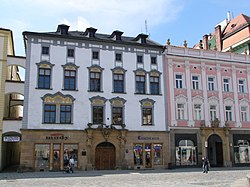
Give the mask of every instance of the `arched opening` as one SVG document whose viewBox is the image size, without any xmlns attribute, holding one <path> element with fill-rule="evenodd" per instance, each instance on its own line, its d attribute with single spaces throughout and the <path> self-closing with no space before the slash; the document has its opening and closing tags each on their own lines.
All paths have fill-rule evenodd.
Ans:
<svg viewBox="0 0 250 187">
<path fill-rule="evenodd" d="M 6 80 L 9 81 L 19 81 L 23 82 L 25 78 L 25 69 L 23 67 L 16 65 L 9 65 L 7 68 L 7 75 Z"/>
<path fill-rule="evenodd" d="M 16 93 L 8 93 L 10 94 L 5 94 L 5 104 L 4 115 L 4 119 L 10 119 L 17 120 L 21 120 L 23 116 L 23 106 L 24 96 L 22 94 Z"/>
<path fill-rule="evenodd" d="M 219 167 L 223 166 L 223 145 L 222 140 L 219 135 L 213 134 L 208 139 L 207 155 L 210 162 L 211 166 L 215 166 Z"/>
<path fill-rule="evenodd" d="M 9 132 L 3 134 L 3 152 L 2 150 L 3 156 L 3 167 L 5 168 L 9 168 L 9 171 L 16 171 L 20 163 L 20 146 L 21 134 L 20 134 L 16 132 Z"/>
<path fill-rule="evenodd" d="M 101 143 L 96 146 L 95 155 L 95 168 L 98 170 L 110 170 L 115 169 L 116 164 L 116 160 L 115 147 L 112 143 L 106 142 L 102 142 L 104 143 Z"/>
</svg>

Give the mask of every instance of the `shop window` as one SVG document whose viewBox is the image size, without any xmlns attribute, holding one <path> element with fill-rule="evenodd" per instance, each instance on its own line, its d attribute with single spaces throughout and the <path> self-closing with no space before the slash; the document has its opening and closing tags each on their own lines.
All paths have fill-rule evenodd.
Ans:
<svg viewBox="0 0 250 187">
<path fill-rule="evenodd" d="M 177 166 L 190 165 L 195 165 L 197 164 L 196 151 L 196 145 L 195 147 L 193 141 L 189 140 L 180 140 L 178 146 L 176 146 L 176 164 Z"/>
<path fill-rule="evenodd" d="M 143 145 L 141 144 L 135 144 L 134 147 L 134 165 L 143 165 Z"/>
<path fill-rule="evenodd" d="M 154 165 L 162 165 L 163 164 L 162 153 L 162 144 L 155 144 L 153 145 L 154 159 Z"/>
<path fill-rule="evenodd" d="M 41 170 L 39 171 L 49 170 L 50 150 L 50 145 L 48 144 L 35 144 L 35 168 Z"/>
<path fill-rule="evenodd" d="M 74 160 L 74 167 L 77 167 L 78 165 L 78 145 L 76 144 L 64 144 L 64 166 L 68 164 L 70 158 L 72 157 Z"/>
<path fill-rule="evenodd" d="M 250 149 L 248 140 L 238 140 L 236 145 L 234 147 L 234 156 L 235 162 L 236 164 L 241 163 L 250 163 L 250 159 L 249 161 L 250 156 L 249 151 Z"/>
</svg>

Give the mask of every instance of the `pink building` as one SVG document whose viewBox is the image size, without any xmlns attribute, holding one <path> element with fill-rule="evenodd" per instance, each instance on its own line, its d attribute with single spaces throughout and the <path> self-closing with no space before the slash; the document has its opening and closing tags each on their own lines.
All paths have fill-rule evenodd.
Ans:
<svg viewBox="0 0 250 187">
<path fill-rule="evenodd" d="M 249 158 L 250 129 L 249 100 L 250 102 L 250 56 L 232 53 L 226 53 L 210 50 L 193 49 L 189 48 L 167 45 L 165 51 L 165 59 L 168 114 L 167 113 L 170 135 L 171 163 L 176 166 L 199 165 L 202 156 L 208 156 L 211 165 L 218 166 L 229 166 L 250 164 Z"/>
</svg>

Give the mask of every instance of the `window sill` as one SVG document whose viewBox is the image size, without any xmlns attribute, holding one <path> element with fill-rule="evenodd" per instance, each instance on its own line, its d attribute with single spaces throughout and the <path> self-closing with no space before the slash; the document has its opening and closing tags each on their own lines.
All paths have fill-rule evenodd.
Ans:
<svg viewBox="0 0 250 187">
<path fill-rule="evenodd" d="M 142 124 L 142 126 L 156 126 L 153 124 Z"/>
<path fill-rule="evenodd" d="M 73 90 L 69 89 L 62 89 L 62 91 L 80 91 L 77 89 L 71 89 Z"/>
<path fill-rule="evenodd" d="M 128 94 L 125 92 L 113 92 L 111 93 L 118 94 Z"/>
<path fill-rule="evenodd" d="M 41 123 L 44 125 L 48 124 L 49 125 L 73 125 L 73 123 L 43 123 L 45 122 Z"/>
<path fill-rule="evenodd" d="M 40 88 L 36 87 L 35 89 L 42 90 L 54 90 L 51 88 Z"/>
</svg>

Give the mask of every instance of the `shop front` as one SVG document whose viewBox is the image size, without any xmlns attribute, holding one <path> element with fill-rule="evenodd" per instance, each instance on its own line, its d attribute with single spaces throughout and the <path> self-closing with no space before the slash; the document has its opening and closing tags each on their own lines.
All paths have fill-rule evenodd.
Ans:
<svg viewBox="0 0 250 187">
<path fill-rule="evenodd" d="M 43 171 L 58 171 L 63 170 L 68 163 L 71 156 L 75 162 L 74 167 L 77 169 L 81 169 L 85 168 L 86 164 L 86 159 L 84 155 L 85 149 L 86 151 L 85 144 L 84 131 L 65 131 L 59 130 L 61 131 L 43 130 L 22 130 L 23 134 L 21 154 L 20 165 L 22 170 Z"/>
<path fill-rule="evenodd" d="M 168 133 L 166 132 L 128 132 L 126 147 L 126 154 L 125 156 L 127 164 L 127 167 L 131 169 L 143 169 L 152 168 L 156 169 L 159 168 L 163 169 L 168 167 L 169 159 L 168 142 L 169 144 L 168 137 Z"/>
</svg>

